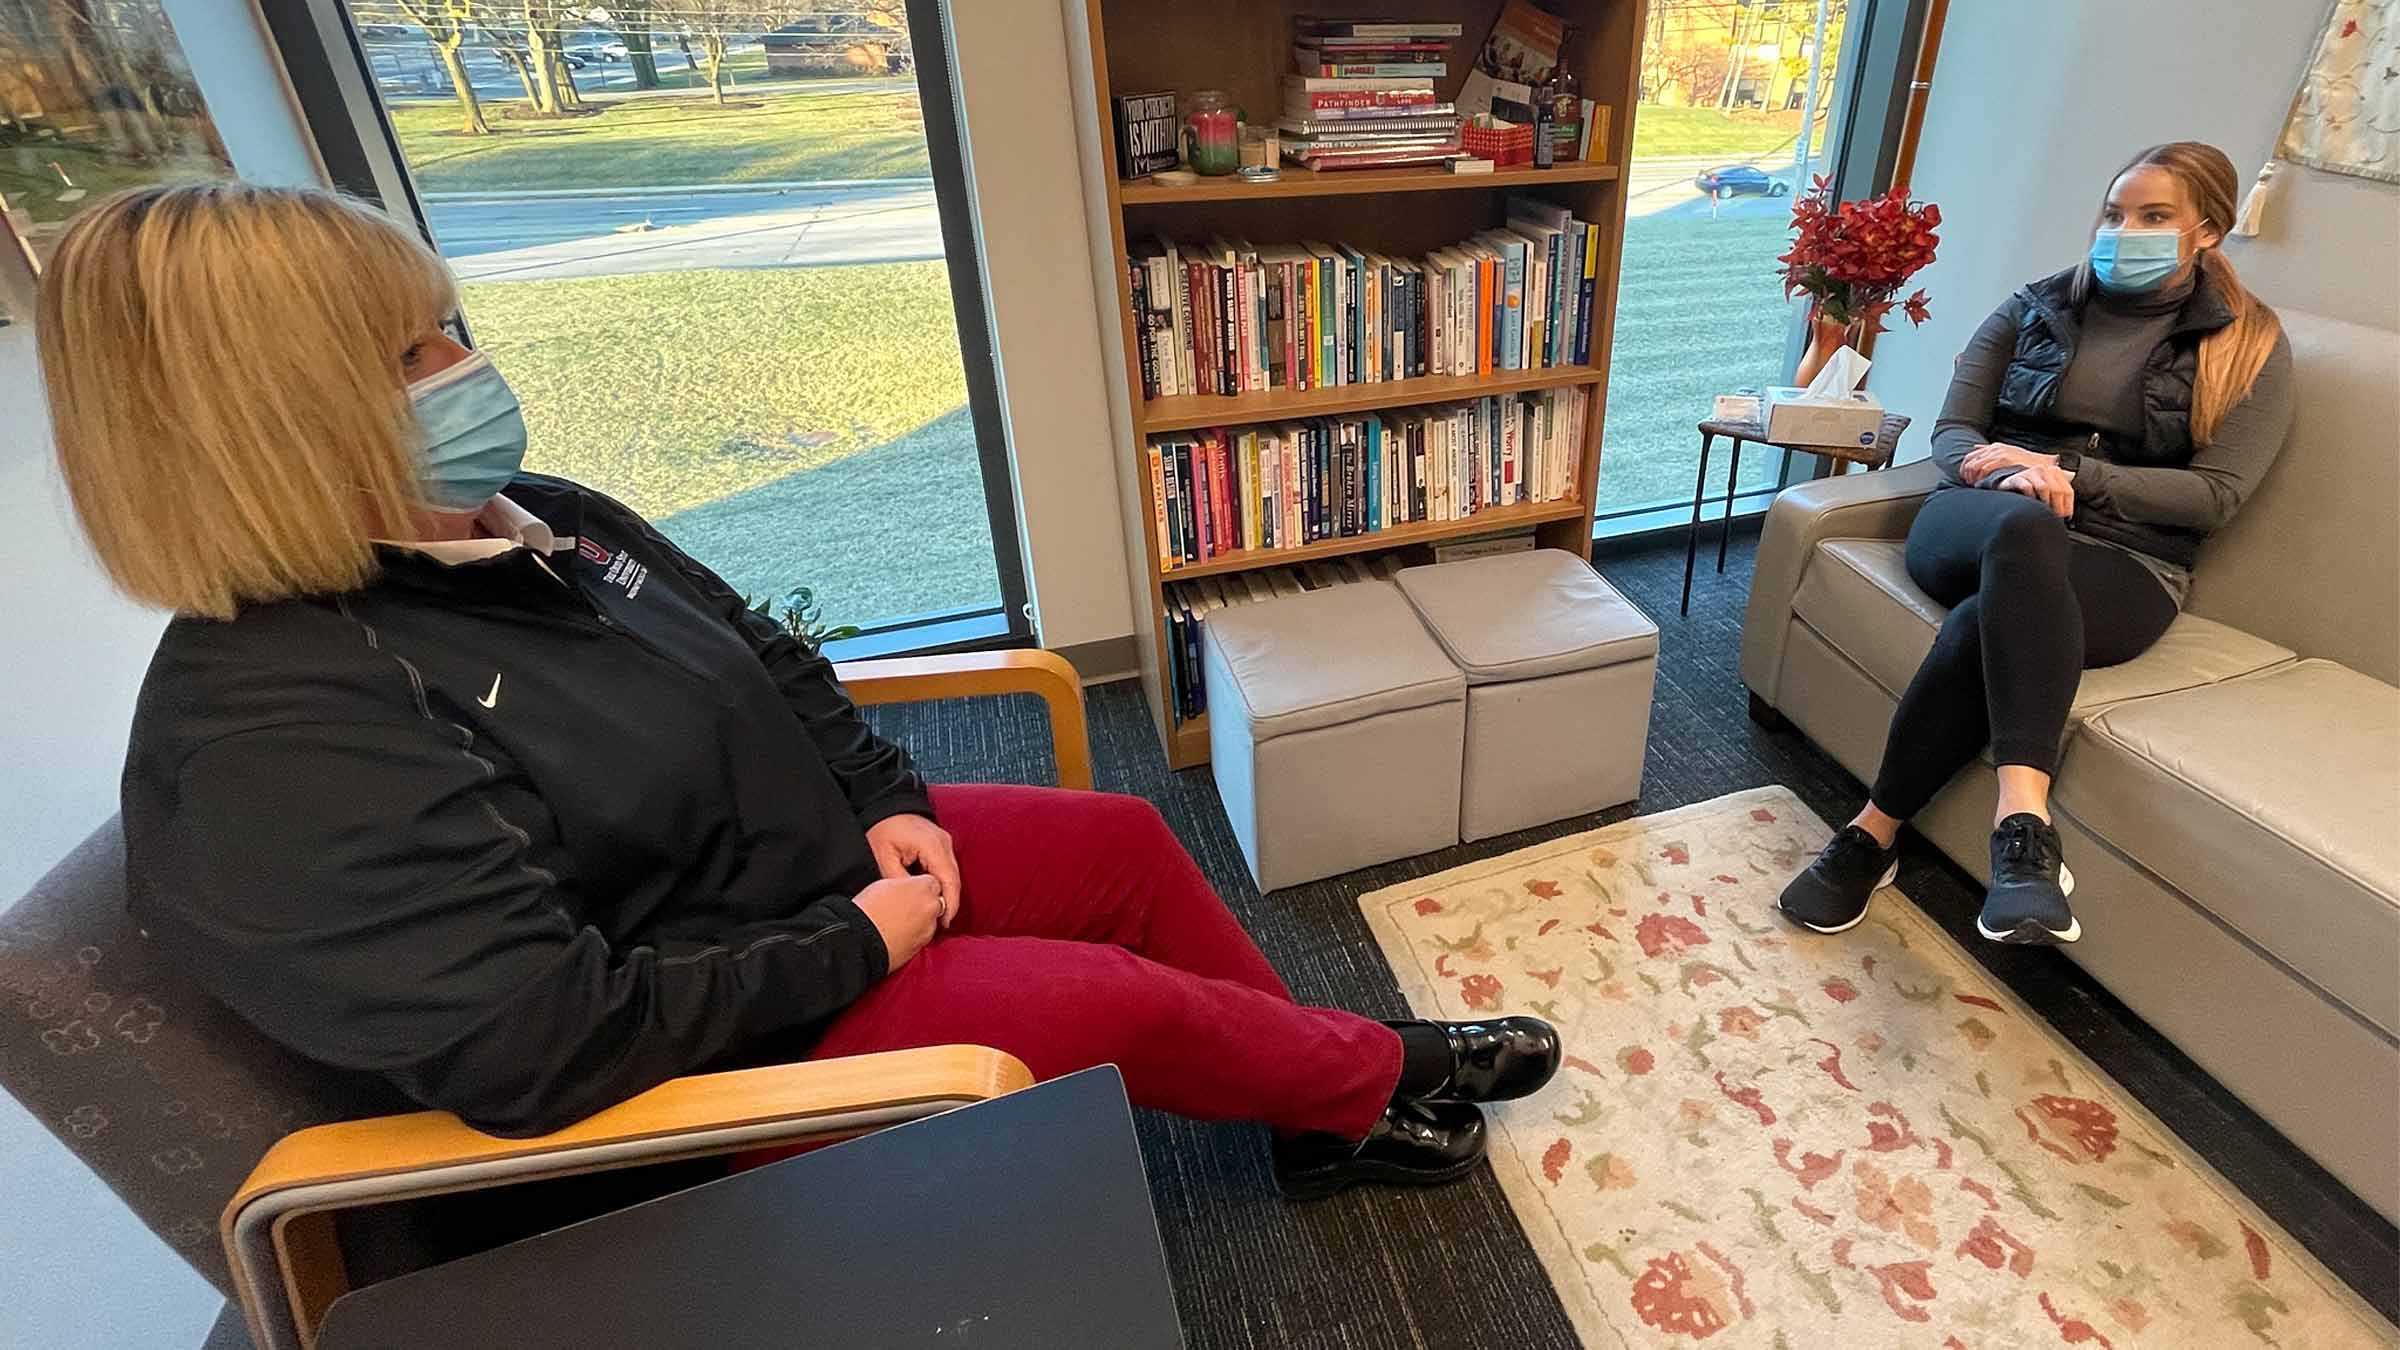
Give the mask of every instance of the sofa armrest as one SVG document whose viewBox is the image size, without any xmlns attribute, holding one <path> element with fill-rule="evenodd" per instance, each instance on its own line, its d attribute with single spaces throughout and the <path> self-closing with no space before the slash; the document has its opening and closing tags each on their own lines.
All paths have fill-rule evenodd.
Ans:
<svg viewBox="0 0 2400 1350">
<path fill-rule="evenodd" d="M 1093 778 L 1080 680 L 1071 664 L 1054 653 L 1035 649 L 1009 650 L 839 662 L 834 671 L 854 702 L 861 706 L 996 694 L 1031 693 L 1042 697 L 1048 705 L 1059 787 L 1090 791 Z"/>
<path fill-rule="evenodd" d="M 1744 623 L 1739 668 L 1744 685 L 1771 707 L 1775 701 L 1792 604 L 1809 558 L 1820 541 L 1832 538 L 1904 538 L 1921 504 L 1940 484 L 1938 467 L 1928 460 L 1866 474 L 1823 478 L 1799 484 L 1778 495 L 1768 511 L 1757 555 Z"/>
<path fill-rule="evenodd" d="M 670 1081 L 548 1135 L 514 1140 L 483 1134 L 446 1112 L 429 1111 L 328 1124 L 294 1132 L 271 1147 L 222 1212 L 220 1232 L 254 1341 L 264 1350 L 308 1346 L 330 1302 L 350 1284 L 332 1219 L 341 1210 L 445 1193 L 517 1184 L 583 1172 L 716 1155 L 801 1140 L 832 1141 L 1028 1087 L 1033 1076 L 1014 1056 L 982 1046 L 950 1045 L 689 1076 Z"/>
</svg>

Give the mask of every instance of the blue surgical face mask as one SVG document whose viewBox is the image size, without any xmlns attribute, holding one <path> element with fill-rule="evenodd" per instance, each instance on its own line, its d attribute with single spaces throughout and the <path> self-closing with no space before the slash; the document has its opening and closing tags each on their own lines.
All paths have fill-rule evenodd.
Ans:
<svg viewBox="0 0 2400 1350">
<path fill-rule="evenodd" d="M 2174 274 L 2181 266 L 2180 242 L 2187 230 L 2102 228 L 2094 234 L 2088 258 L 2095 279 L 2103 290 L 2118 293 L 2136 293 L 2150 291 Z"/>
<path fill-rule="evenodd" d="M 421 435 L 420 481 L 426 501 L 439 510 L 465 512 L 477 510 L 511 481 L 520 469 L 527 448 L 527 434 L 517 399 L 486 354 L 476 354 L 407 386 L 407 392 Z"/>
</svg>

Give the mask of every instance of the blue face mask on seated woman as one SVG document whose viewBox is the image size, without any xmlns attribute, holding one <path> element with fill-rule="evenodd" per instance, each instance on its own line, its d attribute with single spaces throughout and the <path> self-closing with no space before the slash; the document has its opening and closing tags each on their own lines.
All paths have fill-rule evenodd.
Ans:
<svg viewBox="0 0 2400 1350">
<path fill-rule="evenodd" d="M 2103 290 L 2116 293 L 2142 293 L 2155 288 L 2178 270 L 2181 264 L 2180 242 L 2186 231 L 2103 228 L 2095 232 L 2088 255 L 2094 278 Z"/>
<path fill-rule="evenodd" d="M 487 355 L 476 353 L 459 362 L 409 385 L 406 390 L 422 436 L 420 476 L 426 501 L 439 510 L 460 512 L 477 511 L 520 471 L 528 442 L 519 402 Z"/>
</svg>

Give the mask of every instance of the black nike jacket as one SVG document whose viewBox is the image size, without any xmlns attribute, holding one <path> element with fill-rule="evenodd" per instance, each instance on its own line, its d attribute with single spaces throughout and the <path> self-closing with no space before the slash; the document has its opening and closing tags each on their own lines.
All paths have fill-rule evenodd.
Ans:
<svg viewBox="0 0 2400 1350">
<path fill-rule="evenodd" d="M 390 548 L 379 577 L 361 591 L 244 608 L 231 622 L 178 617 L 166 628 L 137 705 L 122 793 L 133 916 L 217 997 L 272 1038 L 325 1065 L 383 1075 L 416 1100 L 501 1136 L 546 1133 L 674 1076 L 735 1062 L 765 1043 L 791 1048 L 886 973 L 887 951 L 852 896 L 879 876 L 863 831 L 891 814 L 932 814 L 925 787 L 902 753 L 865 726 L 822 657 L 775 626 L 623 506 L 566 480 L 526 475 L 505 494 L 574 543 L 540 561 L 527 548 L 459 566 Z"/>
</svg>

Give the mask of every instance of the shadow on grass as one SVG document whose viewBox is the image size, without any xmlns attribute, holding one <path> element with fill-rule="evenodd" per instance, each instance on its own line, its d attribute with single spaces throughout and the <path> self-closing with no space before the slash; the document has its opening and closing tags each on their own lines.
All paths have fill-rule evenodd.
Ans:
<svg viewBox="0 0 2400 1350">
<path fill-rule="evenodd" d="M 865 624 L 907 614 L 997 601 L 999 591 L 972 424 L 964 406 L 890 442 L 658 520 L 658 529 L 747 595 L 780 594 L 797 584 L 815 588 L 828 622 Z"/>
</svg>

